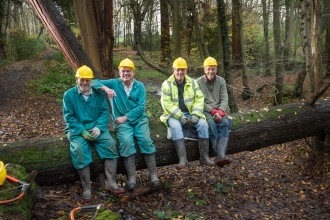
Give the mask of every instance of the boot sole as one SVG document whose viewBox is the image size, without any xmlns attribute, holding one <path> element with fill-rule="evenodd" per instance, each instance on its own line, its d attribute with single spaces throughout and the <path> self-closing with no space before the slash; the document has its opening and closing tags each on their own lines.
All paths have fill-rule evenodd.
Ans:
<svg viewBox="0 0 330 220">
<path fill-rule="evenodd" d="M 223 167 L 225 166 L 223 165 L 228 165 L 232 162 L 230 160 L 226 159 L 223 159 L 216 161 L 216 164 L 217 166 L 222 168 Z"/>
</svg>

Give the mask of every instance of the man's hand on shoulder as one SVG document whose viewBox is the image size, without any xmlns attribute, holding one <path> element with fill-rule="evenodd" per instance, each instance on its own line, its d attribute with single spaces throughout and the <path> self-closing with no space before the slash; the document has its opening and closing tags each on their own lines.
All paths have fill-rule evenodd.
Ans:
<svg viewBox="0 0 330 220">
<path fill-rule="evenodd" d="M 106 93 L 109 98 L 112 98 L 116 96 L 116 92 L 112 89 L 109 88 L 105 86 L 101 87 L 101 89 L 102 90 Z"/>
</svg>

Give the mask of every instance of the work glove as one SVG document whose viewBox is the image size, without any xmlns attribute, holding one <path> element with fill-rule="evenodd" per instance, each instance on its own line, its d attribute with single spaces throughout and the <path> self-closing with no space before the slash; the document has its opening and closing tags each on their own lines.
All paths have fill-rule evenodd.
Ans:
<svg viewBox="0 0 330 220">
<path fill-rule="evenodd" d="M 101 132 L 99 128 L 95 127 L 92 129 L 88 130 L 93 137 L 94 135 L 94 137 L 96 140 L 99 136 Z"/>
<path fill-rule="evenodd" d="M 182 114 L 180 118 L 180 121 L 182 125 L 185 125 L 189 124 L 189 121 L 187 117 L 183 114 Z"/>
<path fill-rule="evenodd" d="M 193 114 L 192 116 L 191 114 L 190 123 L 193 124 L 197 124 L 199 120 L 199 117 L 198 116 Z"/>
<path fill-rule="evenodd" d="M 220 113 L 216 113 L 212 116 L 213 120 L 217 123 L 220 123 L 222 119 L 222 117 L 218 114 Z"/>
<path fill-rule="evenodd" d="M 96 138 L 90 134 L 87 130 L 84 130 L 81 134 L 85 140 L 89 141 L 93 141 L 97 139 Z"/>
<path fill-rule="evenodd" d="M 217 112 L 222 118 L 226 116 L 226 114 L 222 109 L 218 109 Z"/>
<path fill-rule="evenodd" d="M 213 107 L 210 113 L 213 117 L 216 112 L 217 114 L 218 109 L 214 108 Z"/>
</svg>

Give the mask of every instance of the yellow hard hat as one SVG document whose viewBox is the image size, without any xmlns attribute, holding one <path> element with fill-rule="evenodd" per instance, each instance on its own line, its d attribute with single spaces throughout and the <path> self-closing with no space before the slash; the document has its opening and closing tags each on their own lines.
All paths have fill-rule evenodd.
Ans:
<svg viewBox="0 0 330 220">
<path fill-rule="evenodd" d="M 4 182 L 6 178 L 6 174 L 7 175 L 5 167 L 3 162 L 1 160 L 0 162 L 0 186 L 3 185 Z"/>
<path fill-rule="evenodd" d="M 119 69 L 123 67 L 128 67 L 133 69 L 134 71 L 135 69 L 134 63 L 130 59 L 126 58 L 127 59 L 122 60 L 119 65 L 118 68 Z"/>
<path fill-rule="evenodd" d="M 203 64 L 203 68 L 205 68 L 207 66 L 218 66 L 217 62 L 213 57 L 209 57 L 205 59 Z"/>
<path fill-rule="evenodd" d="M 188 69 L 186 68 L 188 68 L 187 63 L 183 58 L 180 57 L 176 59 L 173 63 L 172 68 Z"/>
<path fill-rule="evenodd" d="M 93 79 L 94 77 L 93 72 L 90 68 L 85 65 L 84 65 L 79 68 L 78 69 L 76 72 L 76 77 L 88 79 Z"/>
</svg>

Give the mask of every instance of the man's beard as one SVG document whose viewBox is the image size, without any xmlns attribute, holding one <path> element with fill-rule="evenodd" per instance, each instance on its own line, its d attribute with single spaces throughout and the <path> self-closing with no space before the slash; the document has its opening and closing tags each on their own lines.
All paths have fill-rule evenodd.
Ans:
<svg viewBox="0 0 330 220">
<path fill-rule="evenodd" d="M 81 90 L 83 94 L 85 94 L 89 92 L 91 87 L 90 85 L 80 85 L 79 88 L 80 86 L 80 90 Z"/>
</svg>

